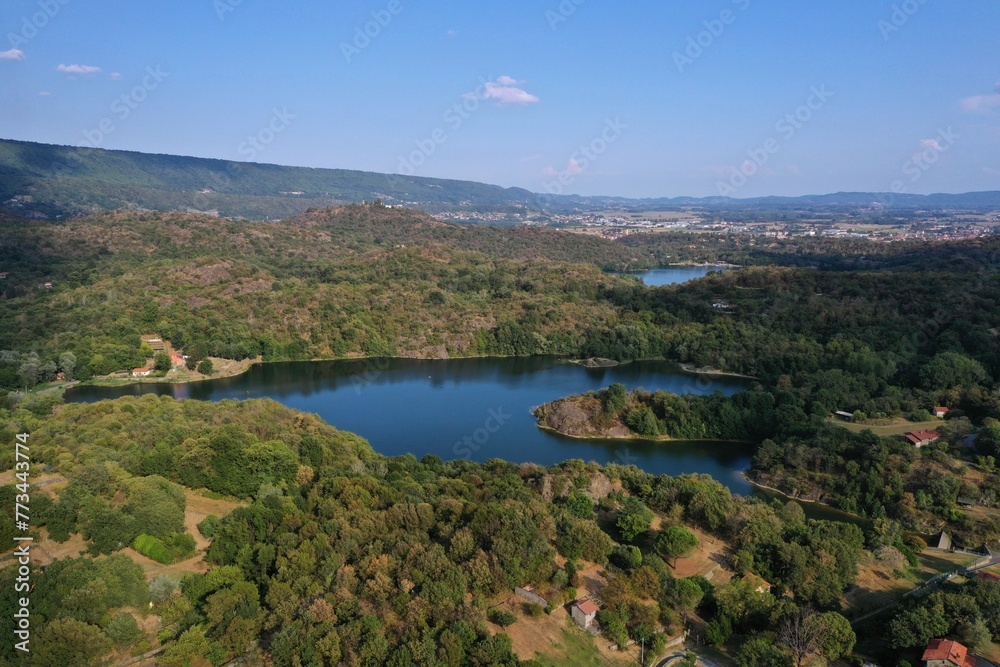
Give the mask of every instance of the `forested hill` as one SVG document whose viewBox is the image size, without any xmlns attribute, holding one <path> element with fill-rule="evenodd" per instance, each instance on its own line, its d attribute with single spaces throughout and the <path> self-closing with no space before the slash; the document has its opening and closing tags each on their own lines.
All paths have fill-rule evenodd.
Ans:
<svg viewBox="0 0 1000 667">
<path fill-rule="evenodd" d="M 193 357 L 292 359 L 365 355 L 440 357 L 474 354 L 570 353 L 578 347 L 582 322 L 607 327 L 614 312 L 596 299 L 603 284 L 624 281 L 601 270 L 636 266 L 636 252 L 609 241 L 550 230 L 465 227 L 442 223 L 422 213 L 376 205 L 352 205 L 334 210 L 315 210 L 280 223 L 231 221 L 195 214 L 118 212 L 58 223 L 17 220 L 0 221 L 0 252 L 6 277 L 0 285 L 0 350 L 42 354 L 41 365 L 67 351 L 76 356 L 75 376 L 101 375 L 142 365 L 140 334 L 156 332 Z M 7 362 L 0 361 L 0 386 L 12 387 L 18 384 Z"/>
<path fill-rule="evenodd" d="M 0 139 L 0 201 L 4 207 L 24 215 L 54 219 L 87 215 L 109 210 L 137 209 L 216 212 L 221 216 L 265 220 L 285 217 L 315 207 L 377 199 L 427 209 L 443 206 L 537 206 L 537 196 L 526 190 L 465 181 L 383 174 L 343 169 L 320 169 L 52 145 Z"/>
<path fill-rule="evenodd" d="M 304 212 L 307 208 L 375 200 L 431 211 L 462 209 L 476 211 L 502 210 L 597 211 L 634 207 L 640 210 L 676 207 L 692 207 L 748 215 L 792 209 L 855 209 L 891 203 L 891 208 L 913 210 L 994 210 L 1000 206 L 1000 191 L 929 195 L 878 193 L 839 193 L 815 196 L 735 199 L 726 197 L 688 197 L 635 199 L 610 196 L 542 195 L 525 190 L 467 181 L 376 173 L 344 169 L 309 168 L 48 144 L 0 139 L 0 207 L 31 218 L 60 219 L 90 215 L 109 210 L 199 211 L 227 217 L 257 220 L 278 219 Z"/>
</svg>

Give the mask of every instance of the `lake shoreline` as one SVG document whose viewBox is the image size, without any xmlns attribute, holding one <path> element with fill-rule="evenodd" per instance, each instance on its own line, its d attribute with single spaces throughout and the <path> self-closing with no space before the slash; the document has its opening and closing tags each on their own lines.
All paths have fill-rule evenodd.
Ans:
<svg viewBox="0 0 1000 667">
<path fill-rule="evenodd" d="M 388 362 L 409 360 L 418 361 L 455 361 L 471 359 L 493 359 L 502 360 L 547 357 L 559 362 L 578 366 L 587 369 L 609 369 L 639 362 L 661 362 L 673 364 L 686 373 L 697 375 L 728 377 L 751 380 L 760 379 L 754 376 L 708 368 L 697 368 L 669 359 L 655 357 L 621 361 L 603 360 L 612 363 L 593 365 L 587 365 L 589 359 L 555 355 L 510 356 L 496 355 L 469 355 L 442 358 L 414 356 L 399 356 L 371 357 L 363 356 L 328 358 L 318 358 L 295 360 L 269 360 L 257 359 L 233 372 L 217 371 L 211 376 L 183 379 L 168 377 L 149 377 L 111 378 L 106 376 L 85 381 L 75 381 L 72 386 L 93 387 L 122 387 L 152 384 L 190 385 L 222 379 L 236 377 L 249 373 L 254 367 L 275 364 L 294 363 L 357 362 L 384 360 Z M 380 368 L 373 368 L 372 372 L 380 372 Z"/>
<path fill-rule="evenodd" d="M 561 431 L 552 427 L 537 423 L 538 429 L 567 438 L 586 441 L 610 442 L 629 441 L 640 441 L 646 443 L 718 443 L 742 445 L 757 446 L 758 443 L 751 441 L 715 439 L 680 439 L 667 436 L 647 437 L 636 435 L 613 436 L 609 435 L 576 435 Z"/>
<path fill-rule="evenodd" d="M 679 365 L 681 369 L 689 373 L 703 375 L 733 377 L 751 380 L 759 380 L 759 377 L 735 372 L 729 372 L 718 369 L 707 367 L 695 367 L 690 364 L 680 363 Z"/>
</svg>

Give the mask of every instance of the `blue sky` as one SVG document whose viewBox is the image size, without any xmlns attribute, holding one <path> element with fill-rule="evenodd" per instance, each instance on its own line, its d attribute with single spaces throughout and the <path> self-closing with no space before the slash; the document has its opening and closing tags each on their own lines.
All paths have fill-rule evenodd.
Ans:
<svg viewBox="0 0 1000 667">
<path fill-rule="evenodd" d="M 960 192 L 1000 188 L 1000 4 L 993 0 L 842 0 L 820 3 L 785 0 L 718 0 L 691 2 L 539 0 L 486 3 L 414 0 L 368 0 L 346 3 L 317 0 L 184 0 L 133 2 L 97 0 L 5 0 L 0 11 L 0 137 L 34 141 L 317 167 L 335 167 L 482 181 L 538 191 L 632 196 L 787 195 L 849 191 Z"/>
</svg>

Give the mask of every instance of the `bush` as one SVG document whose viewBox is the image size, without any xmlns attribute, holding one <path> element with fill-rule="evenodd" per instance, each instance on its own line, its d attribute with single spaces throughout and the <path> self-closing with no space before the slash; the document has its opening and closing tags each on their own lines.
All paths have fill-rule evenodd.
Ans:
<svg viewBox="0 0 1000 667">
<path fill-rule="evenodd" d="M 707 625 L 705 633 L 705 639 L 708 644 L 718 646 L 726 643 L 733 634 L 733 630 L 731 622 L 728 616 L 720 615 L 714 619 Z"/>
<path fill-rule="evenodd" d="M 207 359 L 202 360 L 198 366 L 198 372 L 207 375 L 212 375 L 214 372 L 214 366 L 212 360 L 205 358 Z"/>
<path fill-rule="evenodd" d="M 142 632 L 135 619 L 131 614 L 125 612 L 121 612 L 114 617 L 104 631 L 115 644 L 120 646 L 132 644 L 142 636 Z"/>
<path fill-rule="evenodd" d="M 525 613 L 529 616 L 533 618 L 538 618 L 545 614 L 545 608 L 542 607 L 542 605 L 535 603 L 526 603 L 524 606 Z"/>
<path fill-rule="evenodd" d="M 185 533 L 176 533 L 166 536 L 162 539 L 149 535 L 143 534 L 136 537 L 133 543 L 133 548 L 140 553 L 162 564 L 170 564 L 187 556 L 195 550 L 195 542 L 193 537 Z"/>
<path fill-rule="evenodd" d="M 178 588 L 177 582 L 166 575 L 161 575 L 152 581 L 149 585 L 149 592 L 151 600 L 155 603 L 161 603 L 171 599 Z"/>
<path fill-rule="evenodd" d="M 615 565 L 625 570 L 630 570 L 638 568 L 642 565 L 642 554 L 638 547 L 627 545 L 629 546 L 616 546 L 612 552 L 609 560 Z"/>
<path fill-rule="evenodd" d="M 487 614 L 488 620 L 495 624 L 505 628 L 516 622 L 517 618 L 513 613 L 499 608 L 493 608 Z"/>
<path fill-rule="evenodd" d="M 217 533 L 221 525 L 221 519 L 215 515 L 209 515 L 197 525 L 199 531 L 205 538 L 210 539 Z"/>
</svg>

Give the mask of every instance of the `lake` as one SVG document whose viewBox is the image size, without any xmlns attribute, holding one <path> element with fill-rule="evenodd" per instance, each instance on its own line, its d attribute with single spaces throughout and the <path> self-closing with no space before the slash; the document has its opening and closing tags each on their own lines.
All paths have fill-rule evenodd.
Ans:
<svg viewBox="0 0 1000 667">
<path fill-rule="evenodd" d="M 627 273 L 618 275 L 629 275 L 637 277 L 647 286 L 654 287 L 684 283 L 706 276 L 709 272 L 730 270 L 728 267 L 718 266 L 670 266 L 672 267 L 661 268 L 635 273 Z"/>
<path fill-rule="evenodd" d="M 493 458 L 549 465 L 572 459 L 610 463 L 633 464 L 653 474 L 708 473 L 740 495 L 752 493 L 752 487 L 740 474 L 749 467 L 754 448 L 745 444 L 697 442 L 591 441 L 567 438 L 538 429 L 531 410 L 542 403 L 607 386 L 618 381 L 630 389 L 640 387 L 683 394 L 734 393 L 749 385 L 748 379 L 692 374 L 664 361 L 633 362 L 610 368 L 591 369 L 550 357 L 525 358 L 432 360 L 386 359 L 258 364 L 241 376 L 188 384 L 151 383 L 117 387 L 76 386 L 64 395 L 69 402 L 87 402 L 148 393 L 201 400 L 271 398 L 291 408 L 317 414 L 333 426 L 364 436 L 378 452 L 389 456 L 434 454 L 446 460 L 467 458 L 481 462 Z"/>
</svg>

